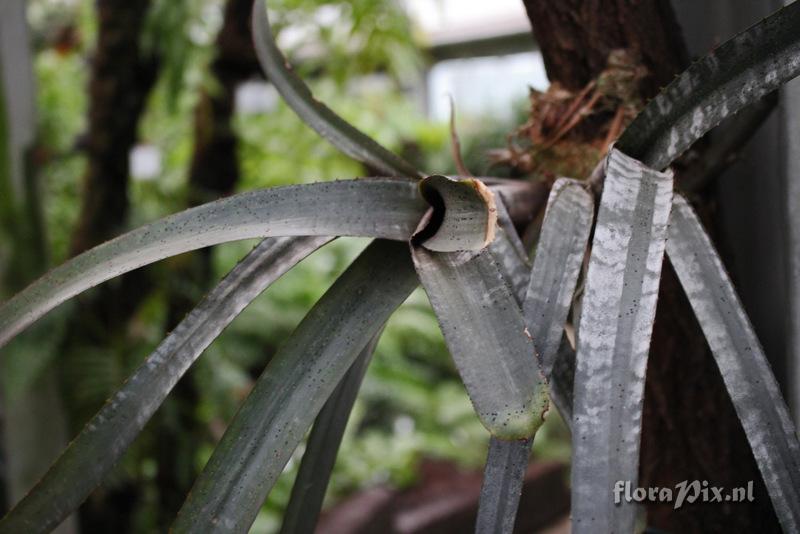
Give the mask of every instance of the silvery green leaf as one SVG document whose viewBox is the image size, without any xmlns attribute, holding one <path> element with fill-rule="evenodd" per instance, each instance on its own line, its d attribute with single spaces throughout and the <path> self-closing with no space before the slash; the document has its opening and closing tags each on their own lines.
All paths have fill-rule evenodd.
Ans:
<svg viewBox="0 0 800 534">
<path fill-rule="evenodd" d="M 511 534 L 513 530 L 531 449 L 533 438 L 509 441 L 491 437 L 480 498 L 476 527 L 476 534 Z"/>
<path fill-rule="evenodd" d="M 289 502 L 284 512 L 280 534 L 313 534 L 322 508 L 325 494 L 350 414 L 379 337 L 375 336 L 361 353 L 334 391 L 316 418 L 309 436 L 298 472 L 293 485 Z"/>
<path fill-rule="evenodd" d="M 786 405 L 759 341 L 720 259 L 698 218 L 684 198 L 676 196 L 673 202 L 667 245 L 667 254 L 687 295 L 713 354 L 751 447 L 773 505 L 784 532 L 800 532 L 800 444 Z"/>
<path fill-rule="evenodd" d="M 309 254 L 327 242 L 330 238 L 317 237 L 313 238 L 273 238 L 264 240 L 234 268 L 172 332 L 127 380 L 70 444 L 42 479 L 0 522 L 0 532 L 49 532 L 82 503 L 110 471 L 175 385 L 201 353 L 244 308 L 270 284 Z"/>
<path fill-rule="evenodd" d="M 563 417 L 568 418 L 571 414 L 572 375 L 565 376 L 561 373 L 550 376 L 559 346 L 586 248 L 594 214 L 593 199 L 580 182 L 568 179 L 559 179 L 554 186 L 550 196 L 532 273 L 528 276 L 523 247 L 512 245 L 516 230 L 509 225 L 503 201 L 498 202 L 498 221 L 507 221 L 490 247 L 491 253 L 497 260 L 504 277 L 511 285 L 519 302 L 523 302 L 525 322 L 531 334 L 545 373 L 550 378 L 549 387 L 551 399 L 563 405 L 562 392 L 570 398 L 569 411 Z M 532 440 L 503 441 L 493 436 L 490 443 L 479 504 L 477 532 L 512 533 Z M 571 357 L 567 362 L 574 361 L 574 353 L 561 357 Z"/>
<path fill-rule="evenodd" d="M 420 183 L 420 193 L 432 207 L 423 227 L 413 237 L 413 242 L 433 251 L 442 252 L 452 252 L 466 250 L 480 250 L 493 241 L 497 226 L 497 213 L 494 196 L 490 189 L 477 179 L 452 179 L 438 174 L 424 178 Z"/>
<path fill-rule="evenodd" d="M 389 241 L 374 241 L 354 262 L 322 297 L 276 354 L 237 413 L 186 500 L 173 526 L 174 533 L 217 532 L 247 532 L 269 492 L 314 419 L 359 354 L 416 286 L 418 279 L 409 258 L 408 245 Z"/>
<path fill-rule="evenodd" d="M 696 141 L 723 119 L 779 87 L 800 73 L 800 2 L 794 2 L 729 40 L 695 63 L 666 87 L 661 93 L 650 102 L 625 131 L 617 143 L 616 148 L 657 170 L 665 168 Z"/>
<path fill-rule="evenodd" d="M 412 165 L 388 150 L 347 122 L 324 104 L 315 99 L 307 85 L 293 72 L 288 62 L 276 45 L 270 25 L 266 6 L 264 0 L 256 0 L 253 5 L 253 13 L 252 18 L 254 43 L 258 58 L 269 80 L 276 88 L 286 102 L 304 122 L 346 155 L 388 176 L 420 177 L 419 173 Z"/>
<path fill-rule="evenodd" d="M 613 149 L 607 158 L 606 177 L 595 230 L 578 333 L 574 393 L 572 482 L 572 532 L 633 532 L 636 506 L 629 503 L 615 505 L 612 491 L 616 481 L 630 481 L 635 486 L 637 481 L 644 384 L 648 353 L 654 318 L 672 195 L 673 182 L 671 173 L 660 173 Z"/>
<path fill-rule="evenodd" d="M 555 183 L 549 198 L 523 308 L 526 323 L 529 328 L 539 355 L 546 375 L 550 376 L 562 336 L 586 250 L 594 216 L 594 201 L 581 182 L 563 178 Z"/>
<path fill-rule="evenodd" d="M 74 296 L 109 279 L 156 261 L 189 251 L 225 242 L 258 237 L 293 236 L 364 236 L 408 241 L 428 207 L 417 191 L 417 183 L 387 179 L 369 179 L 319 183 L 273 188 L 243 193 L 187 210 L 144 226 L 94 248 L 52 270 L 0 307 L 0 346 L 57 305 Z"/>
<path fill-rule="evenodd" d="M 480 420 L 493 435 L 501 439 L 512 440 L 532 437 L 542 423 L 547 406 L 546 386 L 536 358 L 535 351 L 516 300 L 489 250 L 445 253 L 429 251 L 422 247 L 412 247 L 415 266 L 438 320 L 446 342 Z"/>
<path fill-rule="evenodd" d="M 528 260 L 518 234 L 508 213 L 503 199 L 496 194 L 497 222 L 496 237 L 489 246 L 493 256 L 497 262 L 503 276 L 510 286 L 519 306 L 522 306 L 529 282 L 530 276 L 530 268 Z"/>
</svg>

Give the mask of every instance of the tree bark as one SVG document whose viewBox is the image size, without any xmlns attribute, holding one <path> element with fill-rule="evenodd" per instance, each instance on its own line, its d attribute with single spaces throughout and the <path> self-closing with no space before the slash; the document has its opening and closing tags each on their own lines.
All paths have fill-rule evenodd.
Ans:
<svg viewBox="0 0 800 534">
<path fill-rule="evenodd" d="M 669 0 L 561 0 L 557 2 L 542 0 L 523 0 L 538 44 L 541 49 L 549 78 L 572 90 L 579 90 L 605 68 L 609 53 L 614 49 L 623 48 L 638 52 L 651 74 L 644 86 L 648 94 L 653 95 L 687 65 L 688 55 L 682 36 Z"/>
<path fill-rule="evenodd" d="M 682 480 L 707 480 L 711 486 L 738 487 L 754 481 L 755 503 L 730 505 L 714 503 L 697 503 L 674 510 L 671 505 L 647 504 L 648 525 L 668 531 L 695 532 L 746 531 L 781 532 L 746 438 L 702 333 L 673 270 L 666 263 L 662 276 L 645 388 L 639 487 L 673 487 Z M 651 72 L 642 86 L 642 98 L 650 99 L 687 65 L 687 51 L 670 4 L 667 0 L 624 1 L 570 0 L 551 2 L 543 0 L 523 0 L 542 53 L 550 80 L 573 90 L 582 88 L 605 67 L 609 52 L 617 47 L 634 51 Z M 710 198 L 700 198 L 699 205 L 708 220 L 713 216 Z"/>
</svg>

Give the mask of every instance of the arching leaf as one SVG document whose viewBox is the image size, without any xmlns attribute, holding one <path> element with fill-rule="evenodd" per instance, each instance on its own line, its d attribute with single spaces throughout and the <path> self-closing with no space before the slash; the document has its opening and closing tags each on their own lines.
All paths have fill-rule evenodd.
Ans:
<svg viewBox="0 0 800 534">
<path fill-rule="evenodd" d="M 256 52 L 269 81 L 273 84 L 286 102 L 301 119 L 335 147 L 348 156 L 376 170 L 389 176 L 421 177 L 420 173 L 409 163 L 383 147 L 343 119 L 324 104 L 315 99 L 307 85 L 295 74 L 274 41 L 264 0 L 255 0 L 253 6 L 253 35 Z"/>
<path fill-rule="evenodd" d="M 247 532 L 266 497 L 313 420 L 359 354 L 416 286 L 418 281 L 409 257 L 407 245 L 386 241 L 374 241 L 355 261 L 317 303 L 274 357 L 239 410 L 186 500 L 173 526 L 174 533 L 217 532 Z"/>
<path fill-rule="evenodd" d="M 544 374 L 549 378 L 550 399 L 562 403 L 561 394 L 572 395 L 572 376 L 550 375 L 553 367 L 585 251 L 594 214 L 592 198 L 580 182 L 560 178 L 552 189 L 531 276 L 519 276 L 520 269 L 513 265 L 525 265 L 524 260 L 505 236 L 516 231 L 512 228 L 500 232 L 490 248 L 506 278 L 515 289 L 519 302 L 523 303 L 525 321 L 543 365 Z M 509 441 L 501 440 L 493 436 L 490 443 L 479 504 L 477 532 L 511 533 L 513 529 L 528 459 L 533 439 Z M 505 218 L 503 202 L 498 202 L 499 221 Z M 566 418 L 571 417 L 571 410 L 562 416 Z M 521 278 L 530 283 L 518 284 Z"/>
<path fill-rule="evenodd" d="M 695 213 L 683 197 L 675 196 L 673 203 L 667 243 L 667 254 L 687 295 L 713 354 L 751 447 L 777 515 L 784 532 L 800 532 L 800 447 L 795 429 L 779 387 L 755 333 L 721 261 Z"/>
<path fill-rule="evenodd" d="M 415 266 L 435 312 L 449 349 L 481 422 L 496 437 L 509 440 L 532 437 L 543 421 L 543 415 L 547 408 L 546 386 L 535 355 L 535 350 L 525 326 L 520 308 L 489 250 L 446 253 L 428 251 L 421 247 L 412 247 Z"/>
<path fill-rule="evenodd" d="M 648 104 L 625 131 L 617 143 L 616 148 L 655 169 L 664 169 L 695 142 L 723 119 L 779 87 L 800 73 L 800 2 L 794 2 L 724 43 L 679 76 Z"/>
<path fill-rule="evenodd" d="M 360 354 L 315 419 L 292 490 L 289 502 L 284 512 L 280 534 L 313 534 L 322 508 L 325 494 L 350 414 L 379 337 L 377 335 Z"/>
<path fill-rule="evenodd" d="M 178 381 L 202 352 L 243 309 L 270 284 L 308 255 L 330 239 L 322 237 L 309 238 L 275 238 L 264 240 L 223 279 L 208 295 L 172 332 L 128 379 L 71 443 L 41 480 L 0 522 L 0 532 L 48 532 L 57 526 L 86 499 L 113 467 Z"/>
<path fill-rule="evenodd" d="M 117 276 L 156 261 L 189 251 L 225 242 L 258 237 L 293 236 L 362 236 L 401 240 L 408 240 L 428 207 L 419 194 L 415 183 L 388 179 L 367 179 L 288 186 L 243 193 L 187 210 L 144 226 L 94 248 L 52 270 L 0 307 L 0 347 L 15 335 L 60 303 L 92 287 Z"/>
</svg>

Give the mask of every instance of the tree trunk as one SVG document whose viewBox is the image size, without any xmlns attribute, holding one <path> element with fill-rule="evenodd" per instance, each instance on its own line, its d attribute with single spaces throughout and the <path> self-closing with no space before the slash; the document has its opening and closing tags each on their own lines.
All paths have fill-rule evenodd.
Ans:
<svg viewBox="0 0 800 534">
<path fill-rule="evenodd" d="M 618 0 L 563 0 L 556 2 L 541 0 L 523 0 L 538 44 L 542 52 L 549 80 L 558 82 L 568 89 L 579 90 L 605 68 L 610 51 L 622 48 L 637 52 L 651 74 L 644 84 L 646 93 L 651 96 L 687 66 L 688 54 L 669 0 L 648 0 L 640 1 Z"/>
<path fill-rule="evenodd" d="M 673 487 L 682 480 L 707 480 L 710 485 L 731 488 L 754 481 L 756 499 L 754 503 L 731 506 L 717 503 L 697 503 L 675 510 L 669 505 L 648 504 L 648 525 L 668 531 L 696 532 L 725 531 L 780 531 L 748 443 L 711 354 L 673 270 L 666 264 L 662 276 L 645 389 L 639 487 Z M 665 0 L 600 2 L 596 0 L 567 0 L 559 2 L 524 0 L 551 81 L 573 90 L 582 88 L 605 67 L 609 51 L 622 47 L 636 53 L 651 73 L 642 86 L 642 98 L 651 98 L 687 65 L 687 52 L 670 3 Z M 714 214 L 708 208 L 711 199 L 701 198 L 699 204 L 708 219 Z"/>
</svg>

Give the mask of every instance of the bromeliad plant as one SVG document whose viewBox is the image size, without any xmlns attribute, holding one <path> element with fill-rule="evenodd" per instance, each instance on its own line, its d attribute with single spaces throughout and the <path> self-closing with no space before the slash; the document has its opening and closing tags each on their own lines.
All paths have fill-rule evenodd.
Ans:
<svg viewBox="0 0 800 534">
<path fill-rule="evenodd" d="M 308 254 L 340 235 L 376 238 L 317 303 L 274 357 L 236 415 L 175 520 L 174 532 L 246 532 L 296 447 L 313 424 L 282 529 L 284 533 L 313 531 L 347 417 L 384 323 L 421 281 L 476 411 L 491 437 L 477 523 L 477 532 L 511 532 L 532 439 L 544 420 L 550 398 L 571 427 L 573 437 L 572 516 L 574 532 L 630 532 L 635 528 L 635 505 L 613 505 L 614 480 L 637 480 L 644 378 L 664 253 L 671 260 L 707 339 L 744 428 L 781 525 L 787 533 L 800 531 L 800 445 L 779 389 L 723 265 L 689 203 L 674 190 L 670 163 L 724 118 L 759 99 L 800 73 L 800 4 L 794 3 L 724 44 L 677 78 L 636 118 L 589 180 L 559 179 L 551 189 L 532 267 L 516 230 L 536 193 L 529 184 L 471 177 L 427 176 L 374 142 L 315 99 L 275 46 L 264 6 L 257 2 L 253 16 L 257 51 L 269 79 L 301 118 L 346 154 L 389 177 L 285 187 L 245 193 L 173 215 L 94 248 L 46 274 L 0 308 L 0 344 L 4 344 L 54 307 L 87 289 L 135 268 L 190 250 L 243 238 L 265 238 L 167 337 L 88 424 L 30 493 L 0 522 L 0 533 L 50 531 L 75 509 L 103 479 L 190 365 L 251 300 Z M 571 306 L 581 310 L 575 350 L 561 340 Z M 580 300 L 575 292 L 593 226 L 594 233 Z M 594 195 L 602 190 L 595 218 Z"/>
</svg>

